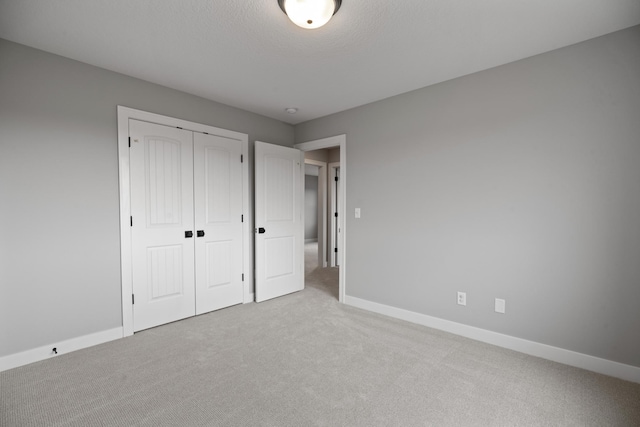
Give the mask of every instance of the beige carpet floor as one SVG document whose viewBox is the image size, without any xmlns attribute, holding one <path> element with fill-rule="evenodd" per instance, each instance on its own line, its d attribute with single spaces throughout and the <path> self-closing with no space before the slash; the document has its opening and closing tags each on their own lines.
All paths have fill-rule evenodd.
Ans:
<svg viewBox="0 0 640 427">
<path fill-rule="evenodd" d="M 262 303 L 241 305 L 144 331 L 130 337 L 0 373 L 0 426 L 471 426 L 640 426 L 640 384 L 631 383 L 533 357 L 338 304 L 337 299 L 337 269 L 318 269 L 310 258 L 305 291 Z"/>
</svg>

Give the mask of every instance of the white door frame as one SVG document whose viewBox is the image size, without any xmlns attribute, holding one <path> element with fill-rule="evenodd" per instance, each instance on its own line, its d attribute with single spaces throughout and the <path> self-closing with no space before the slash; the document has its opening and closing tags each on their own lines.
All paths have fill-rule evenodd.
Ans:
<svg viewBox="0 0 640 427">
<path fill-rule="evenodd" d="M 342 250 L 339 239 L 335 237 L 340 234 L 341 225 L 344 221 L 340 212 L 340 200 L 336 200 L 336 188 L 334 184 L 334 179 L 337 174 L 336 170 L 340 168 L 340 162 L 333 162 L 328 165 L 329 169 L 330 183 L 329 195 L 330 203 L 329 203 L 331 223 L 329 243 L 330 249 L 330 258 L 329 267 L 335 267 L 340 264 L 338 258 L 338 263 L 336 263 L 336 258 L 334 255 L 334 249 L 338 248 L 338 257 Z M 340 189 L 340 178 L 338 181 L 338 198 L 341 192 Z M 334 214 L 336 211 L 336 201 L 337 203 L 338 215 L 337 220 Z"/>
<path fill-rule="evenodd" d="M 243 232 L 243 266 L 244 276 L 243 299 L 244 303 L 252 302 L 254 298 L 253 291 L 253 280 L 252 235 L 250 226 L 253 222 L 252 214 L 249 205 L 248 135 L 211 126 L 147 112 L 122 106 L 117 106 L 119 174 L 120 214 L 121 281 L 122 287 L 122 309 L 123 337 L 133 335 L 133 311 L 132 296 L 133 292 L 131 236 L 130 221 L 131 214 L 130 205 L 130 170 L 129 147 L 129 119 L 144 121 L 167 126 L 177 127 L 187 130 L 216 135 L 236 140 L 242 144 L 242 155 L 244 159 L 242 166 L 243 213 L 244 217 Z"/>
<path fill-rule="evenodd" d="M 343 218 L 339 246 L 341 249 L 338 254 L 339 258 L 339 301 L 344 302 L 346 287 L 346 220 L 346 181 L 347 177 L 346 164 L 346 134 L 334 136 L 322 139 L 305 142 L 294 145 L 294 147 L 304 152 L 327 148 L 340 147 L 340 163 L 339 198 L 339 218 Z"/>
<path fill-rule="evenodd" d="M 327 193 L 327 163 L 325 162 L 309 159 L 305 159 L 305 163 L 319 167 L 318 176 L 318 226 L 318 265 L 322 267 L 327 267 Z"/>
</svg>

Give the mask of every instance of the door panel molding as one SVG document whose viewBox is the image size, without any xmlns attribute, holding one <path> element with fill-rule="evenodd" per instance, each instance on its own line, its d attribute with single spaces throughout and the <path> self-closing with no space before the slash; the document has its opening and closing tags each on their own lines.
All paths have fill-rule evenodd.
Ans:
<svg viewBox="0 0 640 427">
<path fill-rule="evenodd" d="M 132 267 L 131 210 L 129 138 L 129 120 L 132 119 L 172 127 L 176 127 L 199 133 L 206 133 L 238 141 L 242 147 L 242 154 L 244 161 L 242 165 L 242 213 L 244 220 L 242 224 L 243 232 L 243 270 L 244 274 L 243 299 L 245 303 L 253 300 L 253 270 L 252 237 L 250 225 L 252 221 L 252 215 L 249 209 L 249 202 L 248 135 L 211 126 L 130 108 L 118 105 L 117 110 L 118 142 L 119 177 L 120 211 L 121 270 L 122 298 L 122 314 L 123 336 L 129 336 L 133 334 L 133 303 L 132 299 L 133 289 Z"/>
</svg>

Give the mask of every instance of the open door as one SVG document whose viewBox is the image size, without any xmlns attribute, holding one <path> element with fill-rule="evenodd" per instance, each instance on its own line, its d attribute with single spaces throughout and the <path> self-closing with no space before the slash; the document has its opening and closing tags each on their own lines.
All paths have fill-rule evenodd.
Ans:
<svg viewBox="0 0 640 427">
<path fill-rule="evenodd" d="M 256 282 L 255 287 L 256 303 L 304 289 L 304 271 L 303 248 L 304 239 L 303 220 L 303 200 L 302 169 L 305 162 L 301 150 L 255 141 L 255 244 Z"/>
</svg>

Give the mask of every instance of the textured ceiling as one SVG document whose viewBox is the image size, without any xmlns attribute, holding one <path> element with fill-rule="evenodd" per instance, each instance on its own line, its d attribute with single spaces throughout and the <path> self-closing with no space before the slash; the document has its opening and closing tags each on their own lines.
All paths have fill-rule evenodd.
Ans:
<svg viewBox="0 0 640 427">
<path fill-rule="evenodd" d="M 87 63 L 136 77 L 294 124 L 562 47 L 635 25 L 640 23 L 640 0 L 343 0 L 341 9 L 326 26 L 316 30 L 304 30 L 291 23 L 274 0 L 0 0 L 0 37 Z M 286 107 L 299 108 L 298 114 L 290 115 L 284 111 Z"/>
</svg>

